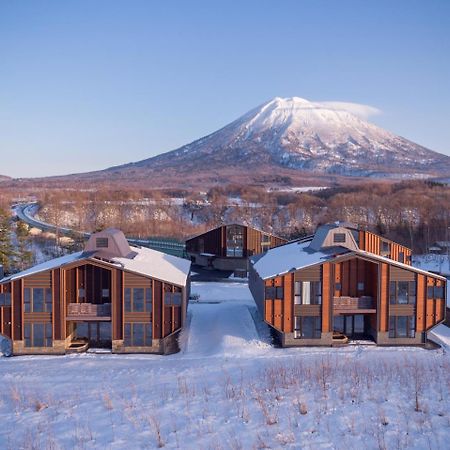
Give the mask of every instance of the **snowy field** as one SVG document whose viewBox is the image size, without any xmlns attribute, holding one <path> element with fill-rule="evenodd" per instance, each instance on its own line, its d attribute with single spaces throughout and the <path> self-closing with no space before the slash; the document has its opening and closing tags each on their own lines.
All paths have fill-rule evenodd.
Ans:
<svg viewBox="0 0 450 450">
<path fill-rule="evenodd" d="M 188 329 L 182 338 L 182 352 L 172 356 L 90 354 L 61 356 L 0 358 L 0 449 L 262 449 L 448 449 L 450 440 L 450 359 L 448 351 L 411 348 L 378 348 L 374 346 L 352 346 L 336 349 L 276 349 L 270 345 L 266 326 L 256 319 L 256 310 L 246 283 L 193 283 L 192 292 L 200 295 L 199 300 L 190 304 Z"/>
</svg>

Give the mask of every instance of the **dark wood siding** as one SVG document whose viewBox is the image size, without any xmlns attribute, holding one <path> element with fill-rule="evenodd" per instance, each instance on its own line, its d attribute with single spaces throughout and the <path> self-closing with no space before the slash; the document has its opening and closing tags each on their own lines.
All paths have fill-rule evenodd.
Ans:
<svg viewBox="0 0 450 450">
<path fill-rule="evenodd" d="M 13 340 L 22 340 L 22 280 L 12 281 L 12 323 L 13 327 L 12 334 Z"/>
<path fill-rule="evenodd" d="M 52 276 L 53 284 L 52 282 L 53 292 L 53 314 L 52 312 L 53 320 L 53 339 L 58 340 L 63 339 L 64 306 L 62 301 L 61 294 L 61 269 L 57 269 L 53 271 Z"/>
<path fill-rule="evenodd" d="M 153 286 L 153 336 L 157 339 L 162 338 L 162 322 L 163 300 L 163 286 L 162 288 L 163 283 L 159 281 L 154 281 Z"/>
</svg>

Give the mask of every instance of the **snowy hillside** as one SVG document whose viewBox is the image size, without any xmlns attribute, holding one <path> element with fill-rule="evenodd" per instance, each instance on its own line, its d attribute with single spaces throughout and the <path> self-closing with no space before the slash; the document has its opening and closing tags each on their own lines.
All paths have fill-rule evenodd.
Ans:
<svg viewBox="0 0 450 450">
<path fill-rule="evenodd" d="M 193 283 L 192 292 L 200 295 L 199 301 L 189 305 L 190 322 L 183 339 L 183 351 L 172 356 L 86 354 L 82 355 L 0 358 L 0 448 L 9 449 L 226 449 L 362 449 L 446 449 L 450 438 L 450 356 L 443 351 L 412 348 L 388 348 L 360 345 L 338 348 L 277 349 L 267 344 L 267 330 L 255 317 L 255 307 L 246 283 Z"/>
</svg>

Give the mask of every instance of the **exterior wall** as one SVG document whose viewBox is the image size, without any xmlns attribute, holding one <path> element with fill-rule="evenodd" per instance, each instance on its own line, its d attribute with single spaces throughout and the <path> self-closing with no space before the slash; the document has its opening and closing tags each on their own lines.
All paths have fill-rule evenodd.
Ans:
<svg viewBox="0 0 450 450">
<path fill-rule="evenodd" d="M 254 269 L 250 267 L 249 286 L 258 307 L 266 322 L 279 334 L 282 346 L 320 346 L 333 344 L 333 318 L 336 314 L 345 315 L 361 314 L 365 316 L 365 332 L 373 337 L 374 341 L 380 345 L 422 345 L 426 343 L 426 332 L 445 319 L 446 299 L 430 297 L 435 287 L 445 289 L 445 281 L 431 274 L 424 274 L 367 258 L 350 256 L 268 279 L 262 280 Z M 294 305 L 294 285 L 295 281 L 320 281 L 322 288 L 322 305 Z M 295 317 L 312 317 L 321 317 L 321 331 L 320 338 L 311 339 L 295 338 L 294 327 Z M 411 304 L 390 304 L 390 282 L 415 282 L 416 302 Z M 390 318 L 400 317 L 414 317 L 414 337 L 389 337 Z M 333 305 L 333 298 L 347 297 L 354 298 L 371 298 L 370 307 L 358 306 L 362 309 L 345 311 Z M 280 298 L 267 299 L 265 288 L 283 288 L 280 292 Z"/>
<path fill-rule="evenodd" d="M 189 256 L 195 259 L 194 263 L 203 267 L 210 267 L 219 270 L 233 270 L 237 269 L 248 270 L 247 258 L 254 255 L 259 254 L 270 248 L 284 244 L 288 241 L 286 240 L 243 225 L 243 257 L 227 257 L 227 225 L 223 225 L 186 241 L 186 250 Z M 263 235 L 269 236 L 269 242 L 265 244 L 263 241 Z"/>
<path fill-rule="evenodd" d="M 370 232 L 361 230 L 359 233 L 359 249 L 376 255 L 385 256 L 396 261 L 406 264 L 411 265 L 411 251 L 408 247 L 404 246 Z M 383 251 L 383 243 L 389 247 L 388 254 Z M 403 256 L 400 254 L 403 253 Z"/>
<path fill-rule="evenodd" d="M 34 274 L 0 286 L 1 292 L 11 292 L 11 306 L 0 306 L 0 333 L 12 339 L 13 354 L 64 354 L 69 348 L 75 335 L 75 323 L 84 321 L 82 316 L 77 320 L 67 320 L 66 312 L 68 303 L 84 303 L 83 299 L 77 298 L 80 286 L 85 288 L 87 283 L 101 291 L 105 287 L 98 275 L 91 277 L 81 276 L 83 267 L 89 265 L 105 271 L 92 273 L 103 273 L 110 289 L 111 311 L 111 329 L 112 351 L 120 353 L 158 353 L 165 354 L 177 351 L 177 336 L 185 321 L 189 292 L 189 280 L 186 286 L 180 287 L 144 276 L 130 273 L 95 260 L 85 260 L 64 267 Z M 124 289 L 129 288 L 142 288 L 152 288 L 152 312 L 125 312 L 124 301 Z M 124 346 L 124 329 L 126 323 L 152 324 L 152 346 L 136 347 Z M 51 291 L 51 312 L 24 312 L 24 292 L 25 288 L 43 288 Z M 50 345 L 43 347 L 25 347 L 24 325 L 42 324 L 50 325 L 52 334 Z M 165 304 L 164 298 L 179 290 L 181 297 L 181 305 Z"/>
</svg>

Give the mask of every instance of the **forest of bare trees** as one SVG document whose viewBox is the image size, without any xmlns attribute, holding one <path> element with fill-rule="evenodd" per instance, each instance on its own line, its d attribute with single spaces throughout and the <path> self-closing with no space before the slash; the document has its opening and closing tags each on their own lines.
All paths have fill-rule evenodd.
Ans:
<svg viewBox="0 0 450 450">
<path fill-rule="evenodd" d="M 423 181 L 411 181 L 402 183 L 374 182 L 300 193 L 287 190 L 268 192 L 264 185 L 252 186 L 230 185 L 212 188 L 204 192 L 191 192 L 180 190 L 119 190 L 106 187 L 96 190 L 43 190 L 38 197 L 41 205 L 40 218 L 60 226 L 69 226 L 79 230 L 92 231 L 111 226 L 120 228 L 128 235 L 138 237 L 160 236 L 176 238 L 180 240 L 223 223 L 245 223 L 290 238 L 312 233 L 317 225 L 328 222 L 343 221 L 355 223 L 413 248 L 415 252 L 423 252 L 433 241 L 446 239 L 447 229 L 450 224 L 450 188 L 445 185 Z"/>
</svg>

